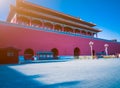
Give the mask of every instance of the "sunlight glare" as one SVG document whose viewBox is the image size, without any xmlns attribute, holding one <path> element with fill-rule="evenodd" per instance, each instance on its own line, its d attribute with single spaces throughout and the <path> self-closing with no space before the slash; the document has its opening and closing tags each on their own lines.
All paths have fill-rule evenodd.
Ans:
<svg viewBox="0 0 120 88">
<path fill-rule="evenodd" d="M 0 8 L 4 9 L 4 8 L 8 6 L 14 2 L 14 0 L 0 0 Z"/>
</svg>

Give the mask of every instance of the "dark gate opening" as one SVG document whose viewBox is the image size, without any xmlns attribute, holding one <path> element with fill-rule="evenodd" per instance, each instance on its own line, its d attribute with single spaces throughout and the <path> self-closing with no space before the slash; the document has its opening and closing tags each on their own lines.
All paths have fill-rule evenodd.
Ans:
<svg viewBox="0 0 120 88">
<path fill-rule="evenodd" d="M 80 50 L 77 46 L 74 50 L 74 55 L 75 59 L 78 59 L 80 54 Z"/>
<path fill-rule="evenodd" d="M 97 55 L 96 54 L 95 50 L 92 50 L 92 51 L 93 56 Z"/>
<path fill-rule="evenodd" d="M 53 52 L 53 57 L 54 59 L 58 59 L 59 52 L 57 48 L 53 48 L 51 51 Z"/>
<path fill-rule="evenodd" d="M 24 51 L 24 56 L 25 60 L 33 60 L 34 52 L 32 49 L 29 48 Z"/>
</svg>

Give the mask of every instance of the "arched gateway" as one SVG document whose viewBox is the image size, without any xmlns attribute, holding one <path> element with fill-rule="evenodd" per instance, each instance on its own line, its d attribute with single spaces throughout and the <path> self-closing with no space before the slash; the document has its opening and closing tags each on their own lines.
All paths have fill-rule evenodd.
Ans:
<svg viewBox="0 0 120 88">
<path fill-rule="evenodd" d="M 80 54 L 80 50 L 77 46 L 74 50 L 74 55 L 75 59 L 78 59 Z"/>
<path fill-rule="evenodd" d="M 27 49 L 25 49 L 24 54 L 25 61 L 26 60 L 32 60 L 33 59 L 34 53 L 33 49 L 29 48 Z"/>
<path fill-rule="evenodd" d="M 54 53 L 53 54 L 54 59 L 58 59 L 59 52 L 57 48 L 54 48 L 50 50 Z"/>
</svg>

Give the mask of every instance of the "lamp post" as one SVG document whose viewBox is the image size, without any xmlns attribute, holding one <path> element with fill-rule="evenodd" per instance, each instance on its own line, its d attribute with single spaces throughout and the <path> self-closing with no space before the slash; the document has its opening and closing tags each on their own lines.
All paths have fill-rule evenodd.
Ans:
<svg viewBox="0 0 120 88">
<path fill-rule="evenodd" d="M 106 57 L 108 54 L 108 49 L 109 45 L 107 44 L 104 45 L 105 49 Z"/>
<path fill-rule="evenodd" d="M 93 46 L 94 42 L 90 41 L 89 43 L 91 50 L 91 56 L 93 60 Z"/>
</svg>

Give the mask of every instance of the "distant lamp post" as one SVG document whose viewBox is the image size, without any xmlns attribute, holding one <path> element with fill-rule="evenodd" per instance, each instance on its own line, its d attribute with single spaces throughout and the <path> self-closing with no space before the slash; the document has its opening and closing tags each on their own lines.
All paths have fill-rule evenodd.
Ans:
<svg viewBox="0 0 120 88">
<path fill-rule="evenodd" d="M 105 49 L 106 57 L 108 54 L 108 49 L 109 45 L 107 44 L 104 45 Z"/>
<path fill-rule="evenodd" d="M 94 42 L 90 41 L 89 43 L 91 50 L 91 56 L 93 59 L 93 46 Z"/>
</svg>

